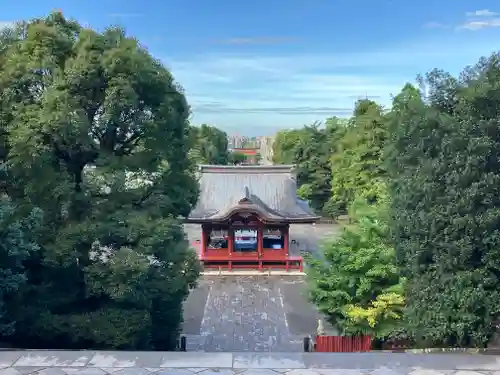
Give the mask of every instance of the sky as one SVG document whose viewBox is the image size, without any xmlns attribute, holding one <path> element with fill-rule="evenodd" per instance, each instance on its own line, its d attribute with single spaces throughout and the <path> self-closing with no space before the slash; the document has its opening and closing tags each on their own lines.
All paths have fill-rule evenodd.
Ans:
<svg viewBox="0 0 500 375">
<path fill-rule="evenodd" d="M 387 107 L 406 82 L 414 82 L 417 75 L 438 67 L 457 75 L 465 66 L 474 64 L 481 56 L 488 55 L 500 48 L 500 3 L 496 0 L 423 0 L 414 2 L 390 0 L 254 0 L 250 1 L 236 0 L 25 0 L 21 2 L 2 0 L 0 4 L 0 28 L 18 20 L 42 16 L 56 9 L 85 25 L 100 30 L 110 25 L 121 25 L 154 55 L 164 63 L 184 89 L 192 111 L 192 123 L 216 125 L 231 134 L 248 135 L 272 135 L 277 129 L 297 127 L 334 116 L 345 117 L 351 115 L 355 100 L 368 97 Z"/>
</svg>

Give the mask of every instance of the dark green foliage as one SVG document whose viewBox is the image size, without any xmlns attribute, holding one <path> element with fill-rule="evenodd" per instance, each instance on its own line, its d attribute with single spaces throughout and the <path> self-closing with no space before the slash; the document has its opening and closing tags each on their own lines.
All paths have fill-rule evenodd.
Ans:
<svg viewBox="0 0 500 375">
<path fill-rule="evenodd" d="M 198 186 L 192 173 L 192 164 L 187 156 L 190 147 L 188 125 L 189 109 L 182 91 L 166 69 L 120 29 L 112 28 L 99 33 L 67 20 L 58 12 L 48 17 L 23 24 L 2 39 L 0 61 L 0 139 L 4 145 L 2 159 L 5 163 L 0 194 L 10 196 L 20 215 L 39 208 L 44 212 L 42 228 L 34 234 L 40 248 L 25 260 L 26 283 L 19 289 L 17 300 L 8 307 L 10 318 L 17 321 L 15 333 L 2 338 L 17 346 L 63 348 L 172 349 L 182 322 L 182 302 L 199 274 L 195 254 L 189 250 L 178 216 L 187 215 L 197 198 Z"/>
<path fill-rule="evenodd" d="M 190 157 L 193 162 L 199 164 L 204 164 L 227 165 L 229 161 L 228 144 L 227 134 L 216 127 L 203 124 L 199 127 L 192 125 L 189 129 L 189 136 L 191 143 Z"/>
<path fill-rule="evenodd" d="M 311 295 L 311 299 L 328 318 L 330 322 L 338 327 L 343 334 L 370 334 L 378 336 L 388 335 L 394 325 L 388 326 L 387 320 L 373 313 L 372 303 L 376 298 L 391 297 L 396 294 L 401 299 L 402 288 L 394 250 L 390 243 L 387 221 L 387 200 L 374 206 L 368 205 L 364 199 L 359 199 L 352 205 L 351 214 L 354 223 L 344 228 L 339 238 L 328 241 L 323 244 L 323 259 L 317 259 L 309 258 L 308 276 Z M 372 318 L 378 323 L 372 327 L 365 321 Z"/>
<path fill-rule="evenodd" d="M 239 152 L 230 152 L 228 156 L 228 164 L 231 165 L 239 165 L 245 163 L 247 159 L 247 156 Z"/>
<path fill-rule="evenodd" d="M 15 304 L 18 299 L 17 294 L 26 281 L 25 269 L 23 263 L 30 255 L 36 255 L 39 248 L 33 240 L 32 235 L 35 232 L 36 226 L 40 224 L 41 218 L 41 212 L 35 209 L 28 218 L 21 220 L 15 217 L 15 208 L 6 197 L 0 197 L 0 335 L 4 336 L 13 334 L 15 329 L 15 317 L 10 314 L 10 307 Z"/>
<path fill-rule="evenodd" d="M 331 194 L 331 169 L 330 165 L 331 145 L 329 138 L 331 134 L 327 129 L 322 129 L 316 124 L 311 126 L 306 126 L 300 129 L 280 132 L 276 135 L 273 146 L 273 156 L 275 164 L 292 164 L 296 166 L 297 178 L 297 182 L 299 186 L 299 194 L 301 198 L 309 200 L 311 204 L 318 212 L 322 211 Z"/>
<path fill-rule="evenodd" d="M 338 140 L 331 158 L 332 178 L 332 194 L 327 206 L 331 213 L 345 213 L 347 208 L 358 196 L 362 195 L 369 201 L 373 203 L 377 200 L 376 182 L 380 182 L 385 176 L 382 157 L 387 137 L 386 123 L 379 105 L 370 100 L 361 100 L 356 105 L 353 115 Z"/>
<path fill-rule="evenodd" d="M 427 101 L 423 101 L 416 89 L 408 85 L 395 99 L 392 120 L 393 137 L 389 151 L 389 170 L 392 180 L 390 190 L 393 198 L 391 207 L 393 234 L 399 262 L 408 278 L 406 314 L 411 333 L 421 342 L 435 345 L 458 346 L 484 346 L 493 333 L 493 323 L 500 313 L 500 164 L 500 137 L 498 131 L 500 116 L 500 66 L 498 54 L 480 61 L 478 65 L 465 71 L 459 80 L 436 70 L 429 74 L 425 81 L 429 95 Z"/>
</svg>

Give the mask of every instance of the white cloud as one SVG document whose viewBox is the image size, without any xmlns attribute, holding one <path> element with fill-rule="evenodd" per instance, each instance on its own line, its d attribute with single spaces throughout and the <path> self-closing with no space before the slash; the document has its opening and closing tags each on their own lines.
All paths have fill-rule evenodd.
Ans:
<svg viewBox="0 0 500 375">
<path fill-rule="evenodd" d="M 317 53 L 288 55 L 272 54 L 248 54 L 244 55 L 220 54 L 208 54 L 181 59 L 164 59 L 174 76 L 184 88 L 193 112 L 193 122 L 198 123 L 206 122 L 215 124 L 233 132 L 238 128 L 242 132 L 269 133 L 281 127 L 298 126 L 327 118 L 332 115 L 347 116 L 351 113 L 355 100 L 364 97 L 373 98 L 383 105 L 390 105 L 392 94 L 397 94 L 405 82 L 413 81 L 418 73 L 423 73 L 437 66 L 456 73 L 464 66 L 475 63 L 479 56 L 493 52 L 495 44 L 476 43 L 468 46 L 459 41 L 455 43 L 447 42 L 439 43 L 433 39 L 431 43 L 374 51 L 347 53 Z"/>
<path fill-rule="evenodd" d="M 494 12 L 491 11 L 487 9 L 482 9 L 484 10 L 477 10 L 472 12 L 468 12 L 467 11 L 466 16 L 471 17 L 492 17 L 498 15 L 498 13 Z"/>
<path fill-rule="evenodd" d="M 463 29 L 473 31 L 488 28 L 495 28 L 500 27 L 500 17 L 497 17 L 498 13 L 491 11 L 487 9 L 477 10 L 473 12 L 466 12 L 466 19 L 464 23 L 460 25 L 457 29 Z"/>
<path fill-rule="evenodd" d="M 460 27 L 461 29 L 465 29 L 473 31 L 488 28 L 495 28 L 500 27 L 500 18 L 491 18 L 493 19 L 479 20 L 471 20 L 466 22 L 462 25 Z"/>
</svg>

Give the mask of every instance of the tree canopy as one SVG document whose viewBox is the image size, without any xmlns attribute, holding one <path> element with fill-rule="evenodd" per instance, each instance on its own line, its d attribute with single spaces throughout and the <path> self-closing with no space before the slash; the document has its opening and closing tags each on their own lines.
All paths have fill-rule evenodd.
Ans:
<svg viewBox="0 0 500 375">
<path fill-rule="evenodd" d="M 500 251 L 500 237 L 498 230 L 500 223 L 500 139 L 497 132 L 500 115 L 500 55 L 495 54 L 490 57 L 481 59 L 476 66 L 466 69 L 458 79 L 442 71 L 433 71 L 423 78 L 428 94 L 425 98 L 409 85 L 394 99 L 392 119 L 392 140 L 388 155 L 392 200 L 391 211 L 394 242 L 398 259 L 408 280 L 406 313 L 410 331 L 422 341 L 453 346 L 482 346 L 488 342 L 500 312 Z"/>
<path fill-rule="evenodd" d="M 226 165 L 230 162 L 230 158 L 228 150 L 228 139 L 226 133 L 214 126 L 203 124 L 200 126 L 189 126 L 189 136 L 191 143 L 191 149 L 189 153 L 191 159 L 194 163 L 201 164 L 209 164 Z"/>
<path fill-rule="evenodd" d="M 338 122 L 329 120 L 319 131 L 333 130 L 333 143 L 325 155 L 325 149 L 310 141 L 317 158 L 330 159 L 331 194 L 322 211 L 333 216 L 356 204 L 359 209 L 349 211 L 352 224 L 343 229 L 339 237 L 324 244 L 323 260 L 311 259 L 310 285 L 312 299 L 334 324 L 346 332 L 368 333 L 377 337 L 405 336 L 419 346 L 484 347 L 494 334 L 500 314 L 500 236 L 498 230 L 500 226 L 500 140 L 498 133 L 500 114 L 500 54 L 495 53 L 464 70 L 458 77 L 437 69 L 417 78 L 418 85 L 406 84 L 393 100 L 391 108 L 384 111 L 376 102 L 365 100 L 358 102 L 350 119 L 340 126 Z M 307 128 L 289 132 L 277 138 L 276 152 L 278 157 L 303 167 L 307 165 L 300 152 L 308 147 L 298 146 L 306 133 Z M 318 193 L 312 186 L 313 178 L 300 181 L 299 194 L 308 199 Z M 375 218 L 372 211 L 364 209 L 360 211 L 358 201 L 384 215 Z"/>
<path fill-rule="evenodd" d="M 16 284 L 19 292 L 2 317 L 15 325 L 3 339 L 20 346 L 62 348 L 173 349 L 182 319 L 182 303 L 198 274 L 195 254 L 189 249 L 178 216 L 187 215 L 197 198 L 198 187 L 191 170 L 188 115 L 189 108 L 182 91 L 168 70 L 120 28 L 109 28 L 101 33 L 85 28 L 55 12 L 46 17 L 18 24 L 15 28 L 4 30 L 0 36 L 0 145 L 3 177 L 0 194 L 10 198 L 15 211 L 12 215 L 22 217 L 35 210 L 43 212 L 39 230 L 32 239 L 38 250 L 26 252 L 27 243 L 21 242 L 23 227 L 16 224 L 8 233 L 16 244 L 12 250 L 2 248 L 2 257 L 25 258 L 22 271 L 24 282 Z M 1 206 L 2 213 L 12 208 Z"/>
</svg>

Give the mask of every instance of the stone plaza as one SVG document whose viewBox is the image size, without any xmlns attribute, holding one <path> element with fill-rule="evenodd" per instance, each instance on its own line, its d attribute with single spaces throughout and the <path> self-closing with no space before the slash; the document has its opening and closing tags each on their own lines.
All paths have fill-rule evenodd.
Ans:
<svg viewBox="0 0 500 375">
<path fill-rule="evenodd" d="M 368 353 L 214 353 L 192 352 L 118 352 L 72 351 L 0 351 L 0 375 L 151 375 L 304 375 L 500 375 L 500 356 L 472 354 L 420 354 L 376 352 Z"/>
<path fill-rule="evenodd" d="M 320 315 L 312 304 L 308 302 L 304 276 L 293 275 L 271 276 L 263 274 L 259 276 L 214 275 L 202 277 L 197 288 L 192 291 L 184 307 L 184 322 L 183 333 L 187 338 L 187 351 L 234 352 L 303 352 L 303 338 L 315 333 Z M 326 237 L 331 237 L 339 228 L 332 225 L 292 225 L 290 229 L 291 239 L 295 243 L 291 250 L 298 254 L 301 251 L 317 252 L 320 241 Z M 197 225 L 185 225 L 185 230 L 190 241 L 198 240 L 202 229 Z M 337 333 L 327 325 L 330 334 Z"/>
</svg>

